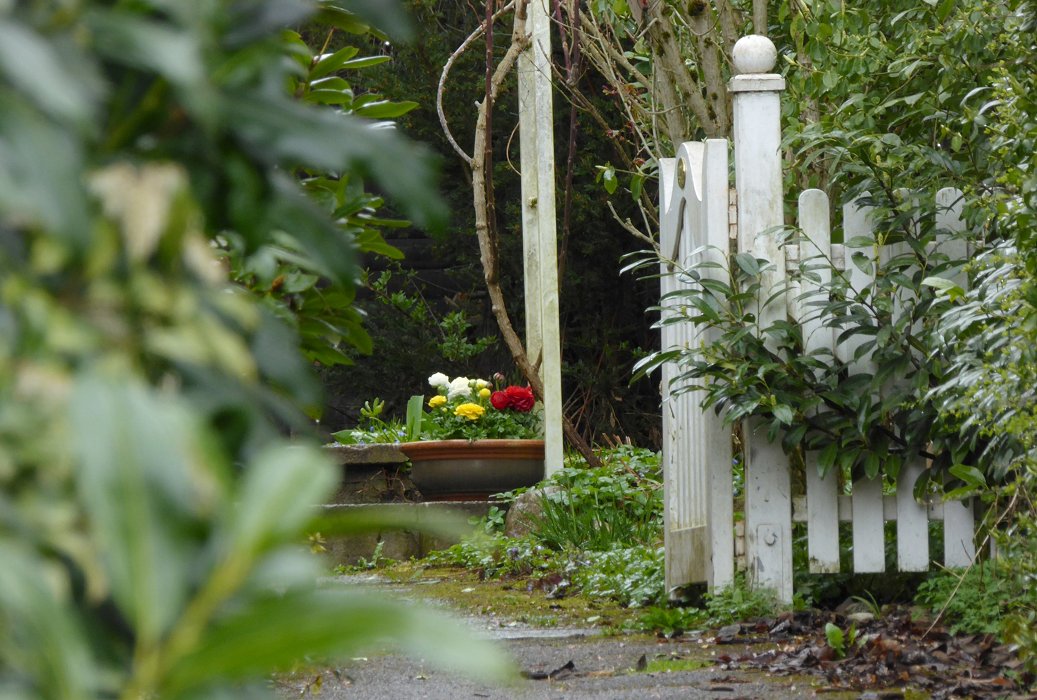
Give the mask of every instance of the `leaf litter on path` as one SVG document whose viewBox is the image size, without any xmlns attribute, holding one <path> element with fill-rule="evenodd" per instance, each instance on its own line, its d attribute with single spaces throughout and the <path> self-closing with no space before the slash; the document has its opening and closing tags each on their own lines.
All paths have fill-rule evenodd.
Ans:
<svg viewBox="0 0 1037 700">
<path fill-rule="evenodd" d="M 1022 663 L 1011 647 L 998 643 L 993 635 L 952 635 L 946 629 L 921 620 L 913 620 L 908 609 L 895 609 L 880 617 L 855 621 L 837 612 L 805 611 L 787 613 L 742 624 L 735 635 L 729 626 L 714 638 L 715 643 L 768 642 L 777 645 L 766 651 L 719 655 L 718 662 L 725 669 L 750 668 L 764 670 L 777 675 L 808 674 L 822 677 L 829 685 L 816 691 L 870 691 L 909 687 L 924 691 L 933 699 L 970 697 L 976 698 L 1037 697 L 1025 694 L 1014 673 Z M 824 631 L 828 622 L 842 629 L 840 648 L 833 648 Z"/>
</svg>

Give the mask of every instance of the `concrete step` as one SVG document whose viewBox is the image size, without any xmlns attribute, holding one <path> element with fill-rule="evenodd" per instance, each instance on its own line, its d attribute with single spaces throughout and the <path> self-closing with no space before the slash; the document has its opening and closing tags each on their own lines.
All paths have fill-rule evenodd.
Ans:
<svg viewBox="0 0 1037 700">
<path fill-rule="evenodd" d="M 483 501 L 457 501 L 447 502 L 395 503 L 390 504 L 348 503 L 326 505 L 325 509 L 330 512 L 346 510 L 357 512 L 370 512 L 375 519 L 379 510 L 404 511 L 406 520 L 414 522 L 415 528 L 395 529 L 386 528 L 363 534 L 343 536 L 325 536 L 325 546 L 331 565 L 355 565 L 363 560 L 371 561 L 381 543 L 380 556 L 396 560 L 407 560 L 413 557 L 420 558 L 432 551 L 443 549 L 457 542 L 459 538 L 438 536 L 419 529 L 421 524 L 440 519 L 446 514 L 464 522 L 471 517 L 483 517 L 488 513 L 491 503 Z"/>
<path fill-rule="evenodd" d="M 461 501 L 423 502 L 407 475 L 407 459 L 397 446 L 388 444 L 352 445 L 329 444 L 324 448 L 342 467 L 342 478 L 339 488 L 325 507 L 330 511 L 343 509 L 376 511 L 391 508 L 412 511 L 403 517 L 414 522 L 417 527 L 407 529 L 383 529 L 360 535 L 326 537 L 325 546 L 332 564 L 355 565 L 362 560 L 371 561 L 381 543 L 380 556 L 398 560 L 423 557 L 430 552 L 456 543 L 457 539 L 435 536 L 417 528 L 423 522 L 427 523 L 447 513 L 464 522 L 471 516 L 483 517 L 488 513 L 490 504 L 484 501 Z"/>
</svg>

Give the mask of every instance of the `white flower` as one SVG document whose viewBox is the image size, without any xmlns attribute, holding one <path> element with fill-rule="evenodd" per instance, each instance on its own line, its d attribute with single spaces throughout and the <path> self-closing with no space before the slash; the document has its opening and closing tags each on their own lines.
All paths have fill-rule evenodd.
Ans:
<svg viewBox="0 0 1037 700">
<path fill-rule="evenodd" d="M 428 378 L 429 385 L 435 388 L 445 387 L 450 384 L 450 380 L 448 376 L 442 373 L 437 372 Z"/>
<path fill-rule="evenodd" d="M 466 377 L 457 377 L 450 381 L 447 390 L 447 398 L 451 400 L 458 397 L 465 396 L 469 396 L 471 393 L 471 387 L 470 380 Z"/>
<path fill-rule="evenodd" d="M 482 379 L 475 379 L 474 382 L 474 389 L 479 390 L 490 387 L 490 383 L 486 380 Z"/>
</svg>

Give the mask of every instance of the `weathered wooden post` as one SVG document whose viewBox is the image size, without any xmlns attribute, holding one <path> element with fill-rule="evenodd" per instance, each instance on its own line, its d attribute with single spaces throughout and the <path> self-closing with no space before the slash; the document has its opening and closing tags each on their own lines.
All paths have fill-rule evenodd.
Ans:
<svg viewBox="0 0 1037 700">
<path fill-rule="evenodd" d="M 530 0 L 525 7 L 530 44 L 519 58 L 518 71 L 521 182 L 526 320 L 526 351 L 531 361 L 539 367 L 544 388 L 545 468 L 548 474 L 562 467 L 563 451 L 559 309 L 553 135 L 550 18 L 547 0 Z"/>
<path fill-rule="evenodd" d="M 786 318 L 786 304 L 778 299 L 765 304 L 785 283 L 785 255 L 778 242 L 777 229 L 784 224 L 780 140 L 780 94 L 786 86 L 782 77 L 772 73 L 777 55 L 774 44 L 764 36 L 752 35 L 739 39 L 732 52 L 736 74 L 727 85 L 733 100 L 735 177 L 737 194 L 739 250 L 767 260 L 771 265 L 762 274 L 762 288 L 758 298 L 756 316 L 758 332 Z M 751 420 L 744 424 L 746 543 L 750 582 L 754 587 L 774 589 L 781 601 L 792 601 L 791 494 L 788 461 L 779 444 L 767 441 L 764 422 Z"/>
</svg>

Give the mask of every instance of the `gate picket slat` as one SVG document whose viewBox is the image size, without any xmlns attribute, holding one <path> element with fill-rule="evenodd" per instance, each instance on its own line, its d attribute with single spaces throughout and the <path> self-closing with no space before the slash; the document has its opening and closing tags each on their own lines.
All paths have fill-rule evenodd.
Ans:
<svg viewBox="0 0 1037 700">
<path fill-rule="evenodd" d="M 970 566 L 976 557 L 975 538 L 975 523 L 970 501 L 944 501 L 944 565 L 953 568 L 964 568 Z"/>
<path fill-rule="evenodd" d="M 705 460 L 708 465 L 707 484 L 707 514 L 711 539 L 708 578 L 710 590 L 728 587 L 735 581 L 735 550 L 731 431 L 714 411 L 699 409 L 704 430 L 702 445 Z M 705 211 L 703 217 L 704 241 L 709 247 L 704 254 L 708 261 L 720 264 L 720 268 L 703 270 L 706 276 L 721 282 L 726 274 L 723 269 L 729 244 L 728 210 L 729 206 L 728 157 L 728 141 L 724 139 L 707 139 L 705 144 L 702 191 Z M 716 340 L 720 331 L 714 330 L 704 338 L 708 341 Z"/>
<path fill-rule="evenodd" d="M 853 555 L 854 571 L 858 573 L 876 573 L 885 571 L 883 502 L 882 497 L 882 479 L 861 479 L 853 483 L 852 501 Z"/>
<path fill-rule="evenodd" d="M 686 537 L 681 534 L 686 528 L 682 520 L 686 491 L 682 474 L 686 456 L 683 449 L 684 422 L 688 418 L 679 397 L 671 396 L 670 383 L 675 373 L 675 367 L 664 365 L 662 369 L 661 388 L 663 411 L 664 546 L 666 551 L 664 579 L 668 588 L 692 581 L 692 558 Z M 676 269 L 681 257 L 679 241 L 683 231 L 686 205 L 682 189 L 677 185 L 676 170 L 677 158 L 660 159 L 660 194 L 662 209 L 660 225 L 660 243 L 665 256 L 672 256 L 673 260 L 663 260 L 661 264 L 660 288 L 664 318 L 674 313 L 679 304 L 666 296 L 679 288 Z M 662 348 L 681 346 L 680 324 L 666 324 L 661 329 Z"/>
<path fill-rule="evenodd" d="M 897 485 L 896 502 L 898 562 L 898 570 L 908 572 L 927 571 L 929 563 L 928 515 L 926 505 L 915 500 L 913 494 L 915 482 L 924 471 L 925 467 L 919 458 L 904 465 Z"/>
<path fill-rule="evenodd" d="M 802 192 L 799 198 L 799 226 L 803 234 L 799 244 L 799 261 L 804 273 L 799 279 L 794 292 L 794 316 L 802 327 L 804 350 L 808 353 L 829 352 L 833 351 L 834 339 L 832 328 L 825 326 L 817 308 L 809 305 L 826 292 L 831 280 L 831 239 L 829 199 L 822 190 L 812 189 Z M 810 573 L 838 573 L 839 567 L 838 475 L 831 470 L 823 480 L 818 474 L 817 453 L 812 451 L 805 455 L 807 502 L 807 526 L 809 565 Z"/>
<path fill-rule="evenodd" d="M 817 470 L 817 452 L 809 452 L 805 459 L 807 498 L 807 524 L 809 567 L 810 573 L 838 573 L 840 568 L 838 497 L 838 478 L 834 471 L 830 471 L 824 478 L 820 477 Z"/>
</svg>

